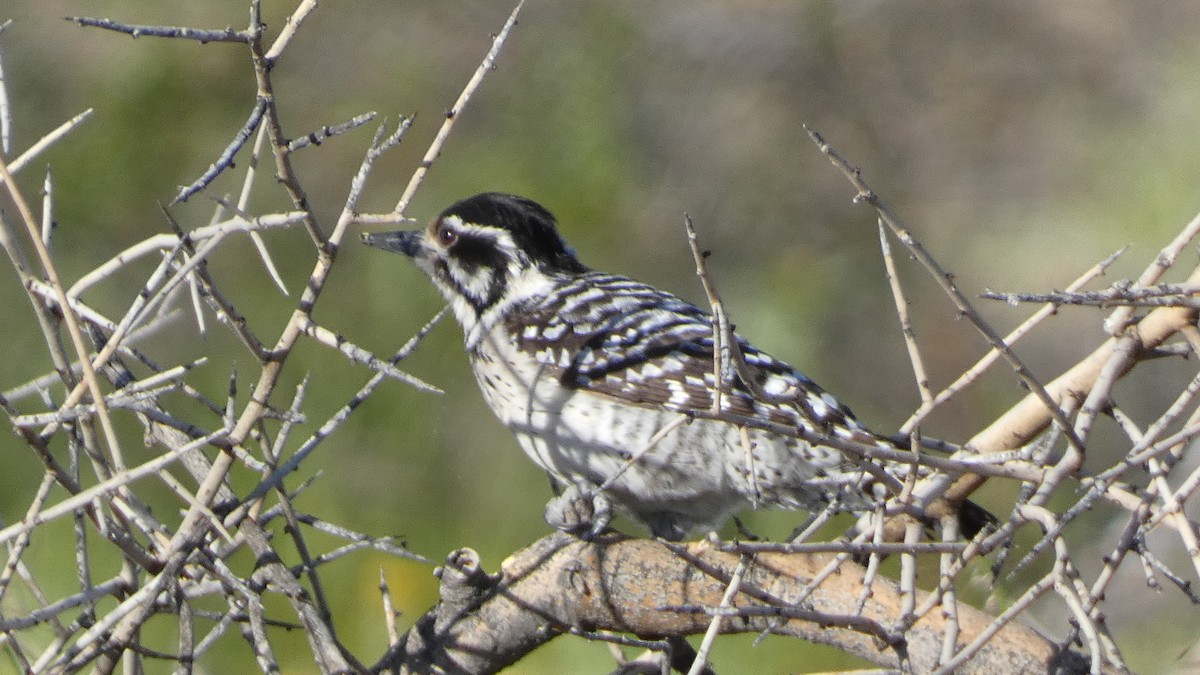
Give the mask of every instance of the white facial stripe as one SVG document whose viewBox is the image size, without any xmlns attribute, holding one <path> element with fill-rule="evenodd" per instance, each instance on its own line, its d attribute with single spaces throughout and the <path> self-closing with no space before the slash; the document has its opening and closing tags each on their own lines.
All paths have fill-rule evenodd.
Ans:
<svg viewBox="0 0 1200 675">
<path fill-rule="evenodd" d="M 498 252 L 502 267 L 498 274 L 496 268 L 489 263 L 473 267 L 463 264 L 440 243 L 436 229 L 425 233 L 434 256 L 444 264 L 444 269 L 430 275 L 443 294 L 451 303 L 456 318 L 464 328 L 469 346 L 473 345 L 513 302 L 548 293 L 554 282 L 529 261 L 527 257 L 517 246 L 510 232 L 506 229 L 465 222 L 458 215 L 448 215 L 441 220 L 442 227 L 449 227 L 459 235 L 458 240 L 472 239 L 478 242 L 484 242 Z"/>
<path fill-rule="evenodd" d="M 492 226 L 487 226 L 464 222 L 458 215 L 450 215 L 443 218 L 442 222 L 461 236 L 470 237 L 482 240 L 492 240 L 497 248 L 509 254 L 510 259 L 518 250 L 509 230 Z"/>
<path fill-rule="evenodd" d="M 502 270 L 501 275 L 497 275 L 495 268 L 487 265 L 465 266 L 452 255 L 444 255 L 446 273 L 449 277 L 450 287 L 443 289 L 447 296 L 454 294 L 464 296 L 473 306 L 481 306 L 495 301 L 496 283 L 504 283 L 503 276 L 509 275 L 509 269 Z M 507 261 L 502 267 L 511 268 L 513 260 L 517 258 L 517 251 L 510 234 L 503 229 L 466 223 L 458 215 L 447 215 L 442 220 L 442 225 L 458 233 L 460 240 L 466 238 L 482 242 L 489 242 L 491 246 L 502 254 Z M 438 250 L 446 250 L 438 239 L 436 232 L 430 232 L 426 235 L 433 241 Z"/>
<path fill-rule="evenodd" d="M 485 267 L 478 267 L 469 273 L 459 265 L 449 264 L 448 269 L 458 287 L 458 291 L 477 304 L 485 302 L 488 298 L 492 288 L 496 282 L 493 276 L 495 270 Z"/>
</svg>

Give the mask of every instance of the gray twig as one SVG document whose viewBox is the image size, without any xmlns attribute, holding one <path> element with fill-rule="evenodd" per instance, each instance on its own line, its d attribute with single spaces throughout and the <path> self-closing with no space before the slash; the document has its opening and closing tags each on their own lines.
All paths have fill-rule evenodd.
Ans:
<svg viewBox="0 0 1200 675">
<path fill-rule="evenodd" d="M 161 26 L 128 24 L 104 18 L 78 17 L 69 16 L 64 19 L 84 27 L 94 27 L 126 34 L 136 39 L 144 36 L 193 40 L 201 43 L 216 42 L 231 42 L 248 43 L 251 38 L 250 33 L 229 28 L 210 30 L 179 26 Z"/>
</svg>

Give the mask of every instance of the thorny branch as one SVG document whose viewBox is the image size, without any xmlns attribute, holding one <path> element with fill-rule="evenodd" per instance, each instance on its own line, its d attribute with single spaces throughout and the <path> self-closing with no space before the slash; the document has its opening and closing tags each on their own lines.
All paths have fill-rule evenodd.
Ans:
<svg viewBox="0 0 1200 675">
<path fill-rule="evenodd" d="M 1181 307 L 1200 308 L 1200 286 L 1192 284 L 1160 284 L 1149 287 L 1139 287 L 1128 281 L 1122 281 L 1106 289 L 1091 291 L 1070 290 L 1050 293 L 1004 293 L 985 291 L 981 297 L 1015 304 L 1031 302 L 1055 305 L 1073 305 L 1094 306 L 1103 308 L 1119 306 L 1138 307 Z"/>
<path fill-rule="evenodd" d="M 166 213 L 170 233 L 148 238 L 84 275 L 69 288 L 60 280 L 42 226 L 11 175 L 78 125 L 82 115 L 0 166 L 0 176 L 24 228 L 23 236 L 3 222 L 0 241 L 25 284 L 66 396 L 41 413 L 19 410 L 10 395 L 0 401 L 47 471 L 33 503 L 21 521 L 0 529 L 0 539 L 9 543 L 8 560 L 0 577 L 0 598 L 20 578 L 31 591 L 38 588 L 22 562 L 31 534 L 68 515 L 76 517 L 76 549 L 85 552 L 90 529 L 97 529 L 125 556 L 123 572 L 111 579 L 95 578 L 91 555 L 78 554 L 80 587 L 73 596 L 62 598 L 13 621 L 0 613 L 0 645 L 29 671 L 74 670 L 89 666 L 108 672 L 123 656 L 173 658 L 142 643 L 142 628 L 153 615 L 178 613 L 181 654 L 200 659 L 231 625 L 242 625 L 257 664 L 268 672 L 279 668 L 272 636 L 273 626 L 300 628 L 308 639 L 314 661 L 323 672 L 361 671 L 365 667 L 338 641 L 318 570 L 339 557 L 364 548 L 420 559 L 386 540 L 342 528 L 299 510 L 283 481 L 322 440 L 337 429 L 383 379 L 373 376 L 352 403 L 336 414 L 291 457 L 284 443 L 299 411 L 299 396 L 289 413 L 279 414 L 271 402 L 283 368 L 296 344 L 307 335 L 384 374 L 433 391 L 395 366 L 418 346 L 428 326 L 390 361 L 383 361 L 313 322 L 312 312 L 328 278 L 374 162 L 410 128 L 406 119 L 395 134 L 380 133 L 369 147 L 331 232 L 325 235 L 288 158 L 291 153 L 355 129 L 374 117 L 372 112 L 289 139 L 284 132 L 269 71 L 316 3 L 302 1 L 268 51 L 258 0 L 253 1 L 247 29 L 214 31 L 183 27 L 138 26 L 104 19 L 71 18 L 77 24 L 133 35 L 249 45 L 257 95 L 250 118 L 206 173 L 179 196 L 184 199 L 207 187 L 218 174 L 235 169 L 233 161 L 256 130 L 261 129 L 236 205 L 221 199 L 211 225 L 189 230 Z M 192 288 L 200 321 L 206 305 L 247 345 L 262 365 L 254 393 L 239 406 L 231 389 L 229 402 L 197 417 L 177 417 L 164 398 L 176 392 L 200 397 L 185 380 L 196 365 L 161 368 L 137 351 L 132 340 L 182 288 Z M 270 343 L 260 337 L 270 325 L 251 328 L 232 291 L 208 270 L 205 261 L 235 233 L 249 233 L 273 279 L 283 287 L 260 232 L 302 222 L 313 240 L 314 267 L 295 310 Z M 160 260 L 123 317 L 112 319 L 85 304 L 85 295 L 137 270 L 132 263 L 148 255 Z M 275 160 L 276 172 L 295 209 L 286 213 L 247 214 L 259 149 L 265 140 Z M 157 458 L 131 465 L 124 459 L 113 417 L 129 411 L 145 428 L 146 438 L 166 450 Z M 158 520 L 139 500 L 143 484 L 163 484 L 182 502 L 183 518 Z M 198 634 L 192 617 L 209 615 L 191 603 L 213 594 L 225 596 L 229 609 L 206 634 Z M 229 489 L 228 479 L 237 466 L 270 477 L 245 500 Z M 300 563 L 289 568 L 266 526 L 282 517 Z M 295 620 L 282 622 L 267 615 L 264 594 L 279 593 L 289 601 Z M 345 546 L 323 553 L 313 548 L 304 532 L 310 528 L 349 540 Z M 504 42 L 495 40 L 482 73 L 475 77 L 455 108 L 462 112 Z M 24 631 L 51 624 L 59 637 L 43 650 Z M 70 466 L 61 465 L 52 446 L 65 443 L 74 449 Z M 132 355 L 155 372 L 139 377 L 122 360 Z M 249 549 L 257 565 L 246 571 L 236 562 L 239 549 Z M 48 187 L 43 194 L 44 221 L 52 214 L 53 193 Z M 62 326 L 68 331 L 75 358 L 60 348 Z M 22 252 L 34 249 L 41 269 L 35 274 Z M 116 598 L 117 606 L 97 612 L 98 600 Z M 96 475 L 81 482 L 82 458 Z M 174 475 L 175 467 L 185 468 L 192 485 Z M 98 420 L 104 433 L 98 439 L 90 428 Z M 67 497 L 49 490 L 56 485 L 66 490 Z M 72 609 L 86 612 L 72 622 Z"/>
<path fill-rule="evenodd" d="M 1194 525 L 1175 518 L 1179 504 L 1165 498 L 1159 511 L 1148 499 L 1135 496 L 1128 485 L 1115 482 L 1118 474 L 1128 479 L 1130 468 L 1151 469 L 1149 495 L 1162 491 L 1168 469 L 1146 461 L 1170 450 L 1179 458 L 1185 441 L 1198 431 L 1190 419 L 1173 439 L 1146 456 L 1147 442 L 1128 424 L 1122 425 L 1132 446 L 1116 472 L 1109 470 L 1100 479 L 1081 475 L 1082 456 L 1096 416 L 1107 413 L 1121 420 L 1115 392 L 1116 382 L 1143 360 L 1167 354 L 1194 352 L 1198 311 L 1187 296 L 1200 280 L 1200 267 L 1182 284 L 1150 287 L 1177 258 L 1180 251 L 1200 233 L 1199 215 L 1157 256 L 1136 284 L 1120 283 L 1105 291 L 1079 292 L 1081 286 L 1112 262 L 1114 254 L 1072 285 L 1067 293 L 998 298 L 1010 301 L 1017 299 L 1051 303 L 1025 324 L 1040 320 L 1061 300 L 1080 298 L 1121 306 L 1120 313 L 1142 304 L 1158 307 L 1142 318 L 1107 319 L 1106 327 L 1125 326 L 1073 368 L 1031 394 L 964 445 L 969 451 L 995 455 L 1016 452 L 1021 456 L 1047 463 L 1043 479 L 1025 483 L 1011 522 L 982 543 L 984 549 L 999 541 L 1007 547 L 1016 528 L 1026 522 L 1037 522 L 1045 536 L 1018 566 L 1018 570 L 1047 546 L 1055 548 L 1057 564 L 1038 588 L 1056 590 L 1074 615 L 1075 636 L 1083 634 L 1091 650 L 1093 669 L 1104 663 L 1124 669 L 1123 661 L 1097 608 L 1084 609 L 1071 589 L 1080 587 L 1080 573 L 1072 560 L 1072 550 L 1061 536 L 1068 525 L 1099 497 L 1131 512 L 1131 529 L 1115 552 L 1107 558 L 1109 567 L 1133 553 L 1147 563 L 1155 559 L 1145 548 L 1146 536 L 1161 523 L 1173 527 L 1200 574 Z M 825 154 L 859 187 L 861 199 L 872 204 L 919 260 L 923 251 L 877 196 L 866 187 L 858 173 L 817 135 L 809 132 Z M 956 478 L 942 473 L 924 487 L 924 494 L 941 496 L 953 503 L 965 498 L 984 482 L 982 476 L 965 473 Z M 1037 445 L 1022 449 L 1052 424 L 1057 421 L 1055 432 L 1068 438 L 1068 447 L 1057 462 L 1047 461 L 1047 453 L 1029 454 Z M 1051 497 L 1072 482 L 1089 488 L 1083 499 L 1060 516 L 1043 508 Z M 993 340 L 994 330 L 976 323 L 996 348 L 991 354 L 1005 353 L 1026 325 L 1000 342 Z M 1173 406 L 1151 426 L 1165 429 L 1174 425 L 1179 411 Z M 961 311 L 970 308 L 952 285 L 943 285 Z M 926 413 L 949 396 L 939 395 L 932 403 L 927 401 L 918 415 Z M 1188 340 L 1164 351 L 1164 343 L 1181 335 Z M 939 266 L 925 264 L 941 280 L 950 278 Z M 965 652 L 943 666 L 948 670 L 965 659 Z M 1074 414 L 1074 425 L 1066 426 L 1065 419 Z M 973 378 L 983 368 L 975 367 L 968 373 Z M 947 588 L 945 572 L 939 586 Z M 1015 611 L 1000 618 L 1011 621 Z M 1151 297 L 1164 302 L 1140 302 Z M 1185 391 L 1180 400 L 1192 401 Z M 968 651 L 977 649 L 982 642 L 977 641 Z"/>
</svg>

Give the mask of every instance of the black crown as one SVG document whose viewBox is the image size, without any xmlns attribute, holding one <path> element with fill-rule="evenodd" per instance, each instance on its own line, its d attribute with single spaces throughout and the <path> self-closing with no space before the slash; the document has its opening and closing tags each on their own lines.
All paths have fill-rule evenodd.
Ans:
<svg viewBox="0 0 1200 675">
<path fill-rule="evenodd" d="M 545 271 L 558 271 L 576 273 L 585 272 L 589 269 L 580 262 L 558 232 L 554 215 L 544 207 L 529 199 L 515 195 L 496 192 L 489 192 L 475 195 L 452 204 L 440 214 L 439 219 L 451 215 L 457 216 L 465 223 L 501 228 L 510 232 L 515 244 L 528 254 L 530 259 Z"/>
</svg>

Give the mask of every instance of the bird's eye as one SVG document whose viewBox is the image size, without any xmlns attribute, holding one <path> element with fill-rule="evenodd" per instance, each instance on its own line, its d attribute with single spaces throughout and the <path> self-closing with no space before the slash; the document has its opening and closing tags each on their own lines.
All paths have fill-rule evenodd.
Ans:
<svg viewBox="0 0 1200 675">
<path fill-rule="evenodd" d="M 458 233 L 454 230 L 448 227 L 441 227 L 438 232 L 437 235 L 440 242 L 443 246 L 448 247 L 454 244 L 458 237 Z"/>
</svg>

